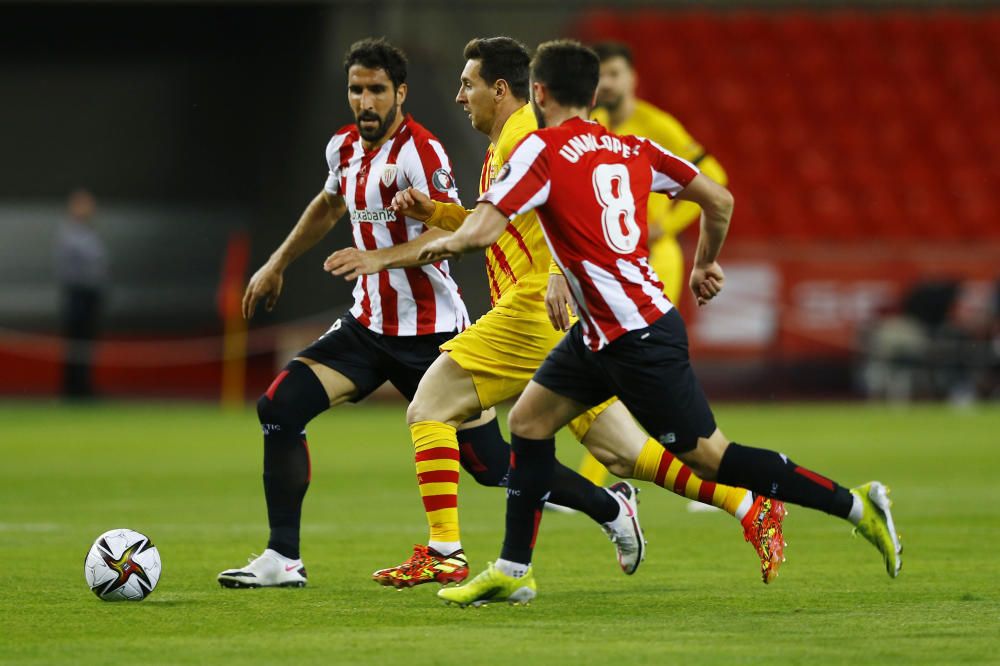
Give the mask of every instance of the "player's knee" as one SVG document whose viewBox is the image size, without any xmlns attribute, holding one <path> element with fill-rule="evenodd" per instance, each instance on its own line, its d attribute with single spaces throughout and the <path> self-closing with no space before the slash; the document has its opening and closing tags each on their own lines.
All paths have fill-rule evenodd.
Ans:
<svg viewBox="0 0 1000 666">
<path fill-rule="evenodd" d="M 434 420 L 431 416 L 431 414 L 424 403 L 418 390 L 417 394 L 407 407 L 406 416 L 408 425 L 423 421 Z"/>
<path fill-rule="evenodd" d="M 320 381 L 308 367 L 294 360 L 274 381 L 265 393 L 258 398 L 257 407 L 258 419 L 262 425 L 273 425 L 304 428 L 307 423 L 318 414 L 329 407 L 329 398 Z"/>
<path fill-rule="evenodd" d="M 463 409 L 458 405 L 448 402 L 445 397 L 430 391 L 419 388 L 407 409 L 406 416 L 408 425 L 424 421 L 435 421 L 445 423 L 457 427 L 468 418 L 478 412 L 478 405 L 473 409 Z"/>
<path fill-rule="evenodd" d="M 276 411 L 272 406 L 272 402 L 266 393 L 259 397 L 257 404 L 257 411 L 258 419 L 261 424 L 273 423 L 276 415 Z"/>
<path fill-rule="evenodd" d="M 729 442 L 717 428 L 714 433 L 708 437 L 699 437 L 695 448 L 678 456 L 684 463 L 690 467 L 695 475 L 706 481 L 712 481 L 716 480 L 721 461 Z"/>
<path fill-rule="evenodd" d="M 542 420 L 532 413 L 530 408 L 521 407 L 522 402 L 518 401 L 514 406 L 508 416 L 508 426 L 511 433 L 529 439 L 546 439 L 553 436 L 553 433 Z"/>
<path fill-rule="evenodd" d="M 600 461 L 608 470 L 612 475 L 625 479 L 633 478 L 635 468 L 634 461 L 632 461 L 618 457 L 615 457 L 608 462 Z"/>
<path fill-rule="evenodd" d="M 592 456 L 611 473 L 620 478 L 631 478 L 634 471 L 634 461 L 625 456 L 611 450 L 598 446 L 591 445 L 586 447 Z"/>
</svg>

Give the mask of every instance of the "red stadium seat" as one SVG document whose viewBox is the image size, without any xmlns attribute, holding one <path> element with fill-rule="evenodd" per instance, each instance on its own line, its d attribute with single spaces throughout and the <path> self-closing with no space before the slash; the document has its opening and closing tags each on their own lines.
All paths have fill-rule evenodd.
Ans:
<svg viewBox="0 0 1000 666">
<path fill-rule="evenodd" d="M 1000 122 L 1000 47 L 1000 14 L 950 11 L 712 12 L 676 12 L 647 10 L 638 13 L 592 12 L 579 25 L 587 39 L 612 38 L 630 42 L 636 53 L 643 96 L 673 113 L 723 162 L 739 202 L 734 237 L 756 240 L 807 239 L 842 241 L 1000 238 Z"/>
</svg>

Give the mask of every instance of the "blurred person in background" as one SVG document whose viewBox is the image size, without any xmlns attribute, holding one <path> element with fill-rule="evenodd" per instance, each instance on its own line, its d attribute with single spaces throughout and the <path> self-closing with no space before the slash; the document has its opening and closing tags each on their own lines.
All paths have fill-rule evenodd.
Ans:
<svg viewBox="0 0 1000 666">
<path fill-rule="evenodd" d="M 92 375 L 92 346 L 98 333 L 102 302 L 108 285 L 109 267 L 106 245 L 94 227 L 93 218 L 98 207 L 94 195 L 85 189 L 77 189 L 70 194 L 68 201 L 68 217 L 58 232 L 55 253 L 56 270 L 61 292 L 61 314 L 63 333 L 66 343 L 66 354 L 63 383 L 63 396 L 73 399 L 85 399 L 93 396 Z"/>
<path fill-rule="evenodd" d="M 862 334 L 861 343 L 863 351 L 862 380 L 867 397 L 895 402 L 908 402 L 915 399 L 946 399 L 958 406 L 971 404 L 977 397 L 989 397 L 991 390 L 990 368 L 995 365 L 995 333 L 1000 294 L 984 291 L 979 294 L 966 283 L 954 280 L 931 280 L 914 284 L 893 310 L 885 313 Z"/>
<path fill-rule="evenodd" d="M 698 166 L 701 171 L 723 186 L 727 185 L 727 176 L 719 162 L 702 147 L 673 116 L 636 96 L 638 77 L 634 67 L 632 51 L 626 44 L 608 41 L 592 45 L 600 60 L 600 76 L 595 107 L 590 115 L 592 119 L 619 135 L 634 135 L 649 138 L 674 154 Z M 688 226 L 699 219 L 702 210 L 694 202 L 671 199 L 654 192 L 648 200 L 648 216 L 650 255 L 649 262 L 664 283 L 664 292 L 672 303 L 679 304 L 686 284 L 683 253 L 677 237 Z M 582 475 L 596 483 L 603 483 L 608 471 L 589 453 L 584 456 L 579 470 Z"/>
</svg>

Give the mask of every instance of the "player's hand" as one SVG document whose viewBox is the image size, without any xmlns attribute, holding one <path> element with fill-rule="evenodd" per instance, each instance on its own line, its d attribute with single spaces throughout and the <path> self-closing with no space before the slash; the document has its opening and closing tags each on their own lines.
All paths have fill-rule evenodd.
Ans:
<svg viewBox="0 0 1000 666">
<path fill-rule="evenodd" d="M 434 211 L 435 206 L 434 202 L 428 195 L 417 189 L 410 187 L 396 193 L 389 207 L 392 210 L 405 216 L 421 221 L 425 221 L 430 218 Z"/>
<path fill-rule="evenodd" d="M 706 304 L 721 292 L 725 279 L 721 266 L 716 262 L 712 262 L 703 266 L 696 265 L 690 275 L 690 286 L 699 307 Z"/>
<path fill-rule="evenodd" d="M 349 281 L 356 280 L 359 276 L 373 274 L 385 269 L 383 262 L 379 259 L 376 251 L 363 251 L 353 247 L 339 250 L 330 255 L 324 262 L 324 270 L 335 276 L 342 276 Z"/>
<path fill-rule="evenodd" d="M 547 312 L 550 322 L 556 330 L 565 331 L 569 329 L 571 323 L 570 316 L 575 316 L 571 295 L 566 278 L 562 275 L 556 274 L 550 274 L 545 300 Z"/>
<path fill-rule="evenodd" d="M 450 248 L 451 234 L 432 240 L 425 246 L 421 250 L 418 256 L 418 261 L 422 264 L 435 263 L 435 262 L 450 258 L 456 254 Z"/>
<path fill-rule="evenodd" d="M 266 311 L 271 311 L 279 297 L 283 286 L 283 271 L 268 262 L 257 271 L 251 278 L 245 291 L 242 303 L 242 313 L 245 319 L 249 320 L 253 315 L 257 304 L 261 299 L 265 299 L 264 303 Z"/>
</svg>

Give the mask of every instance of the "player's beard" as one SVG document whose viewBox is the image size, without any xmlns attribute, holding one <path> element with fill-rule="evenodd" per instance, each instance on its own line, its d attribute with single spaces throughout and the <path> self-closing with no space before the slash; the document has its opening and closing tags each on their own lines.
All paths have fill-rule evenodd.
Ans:
<svg viewBox="0 0 1000 666">
<path fill-rule="evenodd" d="M 607 111 L 614 112 L 620 107 L 624 100 L 624 95 L 613 96 L 609 95 L 603 95 L 598 94 L 596 102 L 596 107 L 605 108 Z"/>
<path fill-rule="evenodd" d="M 375 112 L 363 112 L 356 117 L 356 123 L 362 138 L 366 141 L 374 143 L 382 139 L 388 129 L 394 122 L 398 113 L 399 105 L 394 105 L 386 115 L 385 118 L 380 118 Z M 374 128 L 367 129 L 363 128 L 361 122 L 365 120 L 375 120 L 379 122 Z"/>
<path fill-rule="evenodd" d="M 533 112 L 536 118 L 537 124 L 539 129 L 546 127 L 545 119 L 541 109 L 534 100 L 531 100 L 531 104 Z"/>
</svg>

